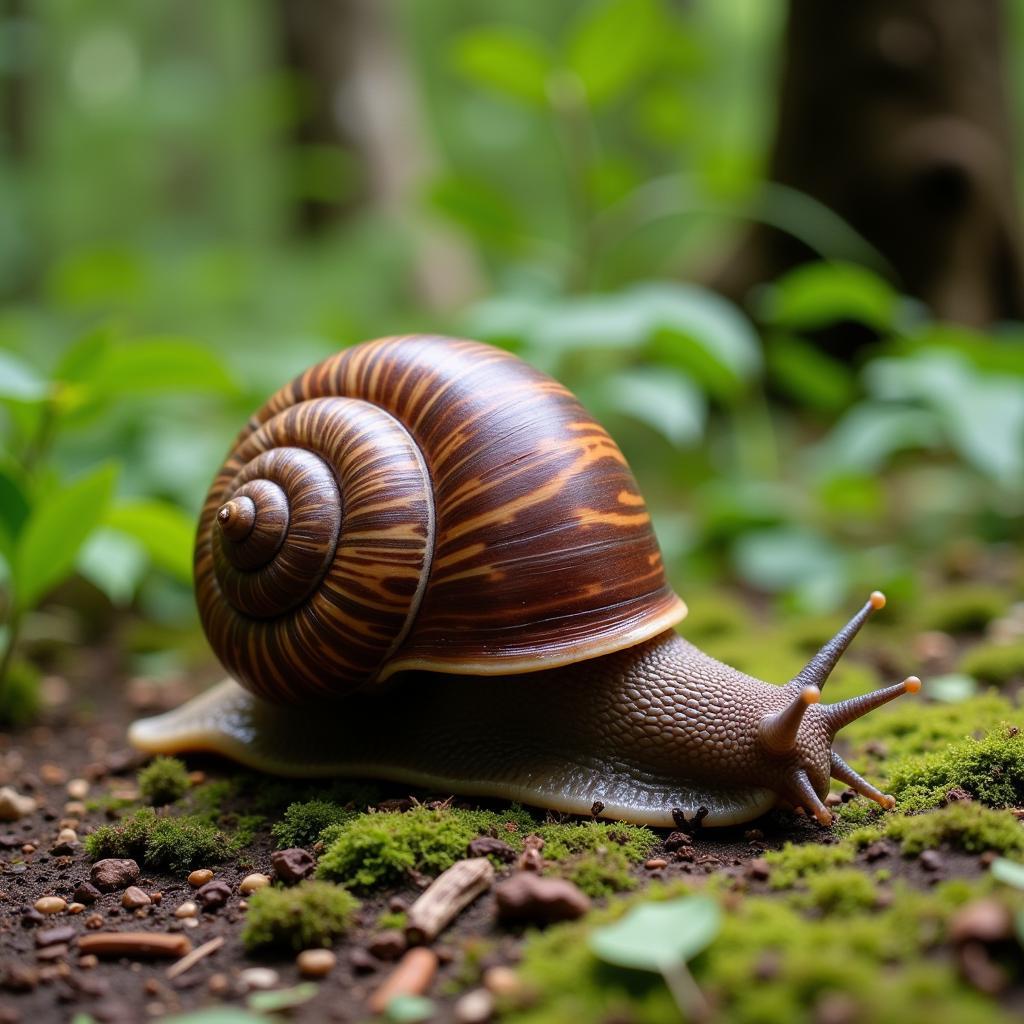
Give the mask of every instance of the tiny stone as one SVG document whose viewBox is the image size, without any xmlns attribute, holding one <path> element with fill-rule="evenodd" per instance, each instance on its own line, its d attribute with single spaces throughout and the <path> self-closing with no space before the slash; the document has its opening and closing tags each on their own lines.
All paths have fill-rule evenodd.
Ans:
<svg viewBox="0 0 1024 1024">
<path fill-rule="evenodd" d="M 51 945 L 67 943 L 74 938 L 75 932 L 74 928 L 68 925 L 49 928 L 41 929 L 35 934 L 35 943 L 37 947 L 43 947 Z"/>
<path fill-rule="evenodd" d="M 651 858 L 643 864 L 646 870 L 658 870 L 668 866 L 668 861 L 663 858 Z"/>
<path fill-rule="evenodd" d="M 873 842 L 865 850 L 864 854 L 865 858 L 868 862 L 875 862 L 887 856 L 889 852 L 889 849 L 884 842 Z"/>
<path fill-rule="evenodd" d="M 216 973 L 211 975 L 207 983 L 208 990 L 215 995 L 222 995 L 226 993 L 230 987 L 227 975 L 223 973 Z"/>
<path fill-rule="evenodd" d="M 199 888 L 205 885 L 213 879 L 214 875 L 212 870 L 203 868 L 194 870 L 188 875 L 188 883 L 194 888 Z"/>
<path fill-rule="evenodd" d="M 483 983 L 486 989 L 496 996 L 503 997 L 513 997 L 522 990 L 523 984 L 518 974 L 511 968 L 501 965 L 488 968 L 483 975 Z"/>
<path fill-rule="evenodd" d="M 74 892 L 74 899 L 80 903 L 91 904 L 101 897 L 100 890 L 89 881 L 79 883 Z"/>
<path fill-rule="evenodd" d="M 387 929 L 370 936 L 367 945 L 368 951 L 378 959 L 388 961 L 396 959 L 404 953 L 407 946 L 405 935 L 397 929 Z"/>
<path fill-rule="evenodd" d="M 311 875 L 315 868 L 315 862 L 312 856 L 305 850 L 301 848 L 290 848 L 290 849 L 274 851 L 271 856 L 271 861 L 274 872 L 280 880 L 289 885 L 297 883 Z"/>
<path fill-rule="evenodd" d="M 68 952 L 68 945 L 64 943 L 50 945 L 37 949 L 36 956 L 38 961 L 48 961 L 60 959 L 66 956 Z"/>
<path fill-rule="evenodd" d="M 360 973 L 367 973 L 378 970 L 382 965 L 380 961 L 366 950 L 360 947 L 356 947 L 349 953 L 349 962 L 355 972 Z"/>
<path fill-rule="evenodd" d="M 89 791 L 89 783 L 86 779 L 80 778 L 76 778 L 70 780 L 67 784 L 66 789 L 68 796 L 74 800 L 84 800 Z"/>
<path fill-rule="evenodd" d="M 33 990 L 39 982 L 39 972 L 34 968 L 19 964 L 11 964 L 7 969 L 3 978 L 3 987 L 10 991 L 19 992 L 27 992 Z"/>
<path fill-rule="evenodd" d="M 122 906 L 128 909 L 136 909 L 150 905 L 152 901 L 149 895 L 140 888 L 136 886 L 130 886 L 124 892 L 121 900 Z"/>
<path fill-rule="evenodd" d="M 958 909 L 951 919 L 948 930 L 949 939 L 954 943 L 979 942 L 985 944 L 996 944 L 1012 938 L 1014 925 L 1013 916 L 1009 908 L 994 898 L 983 898 L 971 901 Z"/>
<path fill-rule="evenodd" d="M 279 982 L 279 975 L 275 970 L 265 967 L 251 967 L 241 971 L 239 979 L 246 990 L 264 990 L 273 988 Z"/>
<path fill-rule="evenodd" d="M 46 914 L 53 914 L 63 912 L 67 906 L 66 900 L 56 896 L 44 896 L 35 901 L 34 907 L 39 913 Z"/>
<path fill-rule="evenodd" d="M 486 836 L 482 836 L 471 840 L 467 847 L 467 855 L 471 858 L 486 856 L 492 856 L 505 863 L 510 863 L 516 859 L 517 854 L 513 847 L 502 840 Z"/>
<path fill-rule="evenodd" d="M 771 867 L 768 861 L 763 858 L 754 858 L 746 865 L 746 873 L 749 878 L 761 881 L 767 880 L 771 874 Z"/>
<path fill-rule="evenodd" d="M 198 907 L 196 903 L 192 901 L 186 901 L 174 910 L 174 916 L 179 919 L 190 918 L 194 918 L 198 913 Z"/>
<path fill-rule="evenodd" d="M 67 780 L 67 771 L 59 765 L 53 762 L 44 762 L 40 767 L 39 774 L 44 783 L 51 785 L 63 785 Z"/>
<path fill-rule="evenodd" d="M 308 949 L 299 953 L 296 960 L 299 972 L 302 976 L 310 978 L 321 978 L 329 974 L 336 964 L 338 958 L 330 949 Z"/>
<path fill-rule="evenodd" d="M 206 773 L 200 770 L 193 770 L 188 773 L 188 781 L 192 787 L 200 785 L 206 781 Z"/>
<path fill-rule="evenodd" d="M 153 903 L 157 904 L 161 903 L 163 896 L 162 891 L 154 891 L 149 893 L 150 898 Z"/>
<path fill-rule="evenodd" d="M 252 873 L 245 877 L 239 885 L 240 892 L 247 895 L 252 893 L 270 884 L 270 879 L 267 875 L 260 873 Z"/>
<path fill-rule="evenodd" d="M 14 821 L 31 814 L 37 809 L 37 803 L 34 798 L 20 794 L 10 786 L 5 786 L 0 789 L 0 821 Z"/>
<path fill-rule="evenodd" d="M 203 909 L 209 911 L 215 911 L 224 906 L 231 895 L 231 890 L 228 884 L 221 879 L 209 882 L 196 891 L 196 895 Z"/>
<path fill-rule="evenodd" d="M 990 867 L 999 858 L 999 854 L 996 851 L 990 850 L 981 854 L 978 859 L 978 863 L 981 868 L 986 869 Z"/>
<path fill-rule="evenodd" d="M 84 904 L 80 902 L 73 902 L 69 904 L 67 909 L 69 914 L 80 914 L 86 909 Z"/>
<path fill-rule="evenodd" d="M 85 920 L 85 927 L 92 930 L 101 928 L 104 924 L 104 918 L 98 913 L 92 913 Z"/>
<path fill-rule="evenodd" d="M 405 913 L 409 908 L 409 904 L 407 900 L 400 896 L 395 895 L 388 900 L 388 910 L 393 913 Z"/>
<path fill-rule="evenodd" d="M 86 808 L 84 803 L 79 801 L 70 801 L 65 803 L 64 808 L 64 812 L 68 815 L 80 818 L 86 814 Z"/>
<path fill-rule="evenodd" d="M 186 928 L 194 928 L 199 926 L 199 922 L 198 918 L 194 917 L 185 918 L 182 922 L 182 926 Z"/>
<path fill-rule="evenodd" d="M 25 854 L 30 854 L 36 851 L 37 846 L 33 843 L 29 842 L 22 845 L 21 852 Z"/>
<path fill-rule="evenodd" d="M 542 877 L 529 872 L 521 872 L 498 884 L 495 891 L 499 919 L 503 921 L 522 921 L 547 923 L 578 918 L 590 910 L 590 899 L 574 884 L 566 879 Z"/>
<path fill-rule="evenodd" d="M 934 850 L 924 850 L 919 857 L 919 862 L 924 870 L 933 872 L 940 870 L 943 865 L 943 860 L 939 853 Z"/>
<path fill-rule="evenodd" d="M 673 831 L 666 839 L 664 843 L 665 850 L 669 852 L 674 852 L 682 848 L 687 848 L 692 846 L 692 838 L 686 833 L 679 831 Z"/>
<path fill-rule="evenodd" d="M 93 954 L 87 954 L 79 958 L 78 962 L 78 966 L 83 969 L 91 969 L 97 966 L 99 961 L 97 956 Z"/>
<path fill-rule="evenodd" d="M 91 869 L 91 882 L 102 891 L 112 891 L 125 888 L 138 880 L 141 874 L 139 866 L 135 860 L 126 858 L 108 858 L 96 862 Z"/>
<path fill-rule="evenodd" d="M 485 1024 L 493 1017 L 495 1009 L 495 1002 L 493 994 L 485 988 L 479 988 L 470 991 L 461 996 L 454 1005 L 453 1009 L 455 1021 L 459 1024 Z"/>
<path fill-rule="evenodd" d="M 78 836 L 74 829 L 70 828 L 62 828 L 57 835 L 57 843 L 73 844 L 78 844 Z"/>
</svg>

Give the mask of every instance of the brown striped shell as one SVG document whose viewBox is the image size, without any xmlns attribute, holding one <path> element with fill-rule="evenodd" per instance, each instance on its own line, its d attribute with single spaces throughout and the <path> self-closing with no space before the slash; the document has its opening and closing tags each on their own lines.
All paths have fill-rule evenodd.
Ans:
<svg viewBox="0 0 1024 1024">
<path fill-rule="evenodd" d="M 409 668 L 475 675 L 509 675 L 569 664 L 633 646 L 680 622 L 687 609 L 668 586 L 644 501 L 621 451 L 567 389 L 509 353 L 478 343 L 427 335 L 379 339 L 348 349 L 313 367 L 271 397 L 243 430 L 211 488 L 200 519 L 195 558 L 197 600 L 208 639 L 229 672 L 256 694 L 280 702 L 336 697 Z"/>
</svg>

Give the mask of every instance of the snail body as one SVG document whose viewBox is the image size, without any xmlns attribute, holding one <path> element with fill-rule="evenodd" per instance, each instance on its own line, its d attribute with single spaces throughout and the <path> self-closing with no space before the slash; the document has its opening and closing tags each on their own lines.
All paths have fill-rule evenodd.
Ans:
<svg viewBox="0 0 1024 1024">
<path fill-rule="evenodd" d="M 855 774 L 830 747 L 838 728 L 920 683 L 915 678 L 838 705 L 819 705 L 820 687 L 854 635 L 885 598 L 876 593 L 795 679 L 780 687 L 743 674 L 705 655 L 674 632 L 687 607 L 668 585 L 644 501 L 619 448 L 564 387 L 508 353 L 477 343 L 436 337 L 400 337 L 357 345 L 315 366 L 272 397 L 242 431 L 211 489 L 200 518 L 195 557 L 196 599 L 208 639 L 232 677 L 177 710 L 133 724 L 131 741 L 151 753 L 208 749 L 283 776 L 373 776 L 469 795 L 504 797 L 566 812 L 587 813 L 599 803 L 605 816 L 666 827 L 698 815 L 705 825 L 739 824 L 780 803 L 807 810 L 824 824 L 832 819 L 822 801 L 834 777 L 887 807 L 893 801 Z"/>
</svg>

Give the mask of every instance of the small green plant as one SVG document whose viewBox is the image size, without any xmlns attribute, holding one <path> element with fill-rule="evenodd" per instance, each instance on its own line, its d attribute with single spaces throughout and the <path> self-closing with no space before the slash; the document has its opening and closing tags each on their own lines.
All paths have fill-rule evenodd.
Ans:
<svg viewBox="0 0 1024 1024">
<path fill-rule="evenodd" d="M 814 908 L 824 913 L 846 915 L 871 908 L 878 901 L 874 881 L 859 870 L 850 868 L 829 871 L 806 879 L 806 894 L 798 900 L 798 904 Z"/>
<path fill-rule="evenodd" d="M 768 852 L 765 858 L 771 866 L 770 886 L 775 889 L 788 889 L 805 877 L 851 863 L 854 858 L 854 848 L 844 844 L 830 846 L 815 844 L 799 844 L 787 843 L 781 850 Z"/>
<path fill-rule="evenodd" d="M 311 880 L 289 888 L 267 887 L 257 891 L 250 897 L 242 939 L 248 951 L 271 947 L 297 951 L 318 946 L 328 946 L 347 931 L 360 902 L 342 886 L 322 881 Z"/>
<path fill-rule="evenodd" d="M 163 805 L 178 801 L 188 790 L 190 785 L 187 767 L 181 760 L 171 757 L 158 756 L 138 773 L 138 784 L 141 795 L 150 805 Z"/>
<path fill-rule="evenodd" d="M 960 669 L 966 674 L 975 678 L 981 682 L 1003 687 L 1015 680 L 1024 679 L 1024 640 L 1008 643 L 988 643 L 977 646 L 966 652 L 960 663 Z"/>
<path fill-rule="evenodd" d="M 595 822 L 547 824 L 537 828 L 537 833 L 544 841 L 543 856 L 549 860 L 561 860 L 584 853 L 596 853 L 608 849 L 619 850 L 629 863 L 643 861 L 657 841 L 657 836 L 646 827 L 617 822 Z"/>
<path fill-rule="evenodd" d="M 274 824 L 271 830 L 273 838 L 279 847 L 309 846 L 316 842 L 323 831 L 331 826 L 339 825 L 355 817 L 356 813 L 336 803 L 326 800 L 317 799 L 303 802 L 293 802 L 286 809 L 282 819 Z"/>
<path fill-rule="evenodd" d="M 161 815 L 149 808 L 143 808 L 119 824 L 102 826 L 85 838 L 85 849 L 93 859 L 131 857 L 151 868 L 178 872 L 210 863 L 220 862 L 231 851 L 231 845 L 225 836 L 202 818 L 192 815 L 174 817 Z"/>
<path fill-rule="evenodd" d="M 992 850 L 1002 853 L 1018 853 L 1024 850 L 1024 828 L 1010 812 L 992 809 L 972 802 L 956 802 L 938 810 L 916 815 L 892 817 L 885 825 L 883 834 L 900 842 L 903 853 L 908 856 L 945 845 L 971 853 L 981 853 Z"/>
</svg>

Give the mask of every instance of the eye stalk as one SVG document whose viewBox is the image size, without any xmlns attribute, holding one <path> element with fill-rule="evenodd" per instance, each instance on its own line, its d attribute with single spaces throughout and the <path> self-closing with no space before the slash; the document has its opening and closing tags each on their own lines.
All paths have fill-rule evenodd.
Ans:
<svg viewBox="0 0 1024 1024">
<path fill-rule="evenodd" d="M 799 755 L 803 749 L 798 734 L 808 708 L 820 700 L 821 690 L 841 656 L 873 612 L 884 607 L 887 600 L 881 592 L 875 590 L 864 605 L 838 633 L 823 646 L 807 665 L 784 689 L 792 695 L 790 703 L 780 711 L 765 715 L 758 726 L 758 737 L 763 748 L 774 756 Z M 833 704 L 822 706 L 809 728 L 822 731 L 828 747 L 840 730 L 862 716 L 906 693 L 917 693 L 923 684 L 917 676 L 909 676 L 900 683 Z M 810 812 L 821 825 L 831 825 L 833 818 L 811 780 L 807 769 L 798 763 L 787 777 L 788 800 Z M 859 775 L 837 753 L 829 751 L 828 776 L 844 783 L 856 792 L 889 810 L 896 801 L 891 795 L 885 794 Z"/>
</svg>

